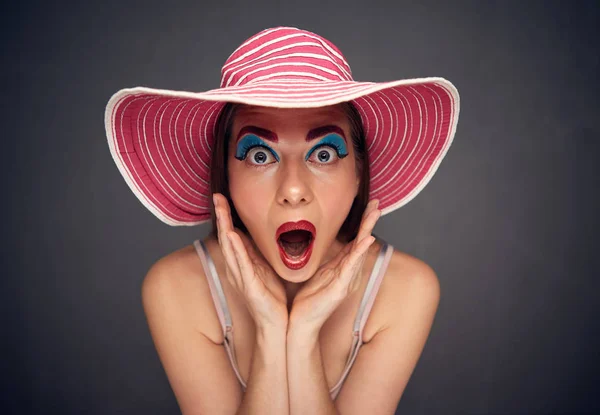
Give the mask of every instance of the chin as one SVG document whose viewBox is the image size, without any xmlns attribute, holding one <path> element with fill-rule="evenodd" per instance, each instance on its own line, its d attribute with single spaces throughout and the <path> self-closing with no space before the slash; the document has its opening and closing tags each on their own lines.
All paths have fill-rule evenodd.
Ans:
<svg viewBox="0 0 600 415">
<path fill-rule="evenodd" d="M 280 278 L 288 282 L 293 283 L 302 283 L 307 281 L 313 276 L 316 271 L 318 267 L 311 264 L 308 264 L 304 267 L 300 269 L 294 270 L 288 268 L 280 262 L 277 266 L 278 274 Z"/>
</svg>

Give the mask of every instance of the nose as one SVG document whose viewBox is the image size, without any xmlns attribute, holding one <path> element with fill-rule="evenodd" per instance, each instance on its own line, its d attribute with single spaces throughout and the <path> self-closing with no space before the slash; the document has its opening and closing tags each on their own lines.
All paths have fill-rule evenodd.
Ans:
<svg viewBox="0 0 600 415">
<path fill-rule="evenodd" d="M 310 184 L 310 177 L 306 167 L 303 162 L 287 161 L 286 164 L 282 163 L 280 169 L 280 183 L 278 188 L 277 199 L 278 203 L 283 206 L 292 207 L 300 206 L 310 203 L 313 199 L 313 195 Z"/>
</svg>

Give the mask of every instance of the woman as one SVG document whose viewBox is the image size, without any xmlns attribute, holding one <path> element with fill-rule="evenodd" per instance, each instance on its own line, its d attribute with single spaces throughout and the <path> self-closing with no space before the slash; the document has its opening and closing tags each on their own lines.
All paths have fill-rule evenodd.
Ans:
<svg viewBox="0 0 600 415">
<path fill-rule="evenodd" d="M 213 232 L 206 238 L 161 258 L 150 268 L 142 287 L 143 302 L 153 340 L 182 413 L 232 414 L 237 413 L 294 414 L 304 413 L 393 414 L 423 348 L 439 302 L 439 283 L 433 270 L 420 260 L 397 250 L 370 235 L 379 217 L 409 202 L 431 179 L 452 142 L 458 118 L 458 93 L 444 78 L 429 78 L 376 84 L 353 81 L 346 60 L 332 43 L 313 33 L 293 28 L 280 27 L 262 31 L 241 44 L 223 66 L 221 88 L 203 93 L 194 93 L 138 88 L 121 90 L 111 98 L 106 111 L 106 127 L 111 154 L 128 184 L 145 206 L 169 225 L 193 225 L 213 220 Z"/>
</svg>

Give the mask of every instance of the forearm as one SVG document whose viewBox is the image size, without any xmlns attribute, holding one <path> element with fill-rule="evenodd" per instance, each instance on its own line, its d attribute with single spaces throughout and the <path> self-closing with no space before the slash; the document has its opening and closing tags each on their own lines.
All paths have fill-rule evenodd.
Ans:
<svg viewBox="0 0 600 415">
<path fill-rule="evenodd" d="M 339 414 L 330 396 L 329 389 L 325 375 L 318 336 L 318 331 L 302 331 L 289 328 L 287 338 L 287 372 L 289 393 L 290 415 L 308 414 L 321 415 Z"/>
<path fill-rule="evenodd" d="M 278 414 L 289 415 L 289 406 L 286 361 L 286 332 L 274 330 L 257 330 L 256 339 L 249 377 L 246 390 L 237 414 L 259 414 L 263 415 Z"/>
</svg>

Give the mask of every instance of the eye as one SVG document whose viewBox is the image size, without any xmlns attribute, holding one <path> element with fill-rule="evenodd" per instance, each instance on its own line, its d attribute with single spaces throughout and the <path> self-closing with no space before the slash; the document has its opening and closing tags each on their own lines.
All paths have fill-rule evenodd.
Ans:
<svg viewBox="0 0 600 415">
<path fill-rule="evenodd" d="M 249 150 L 246 155 L 246 159 L 250 164 L 259 165 L 264 165 L 269 164 L 276 160 L 270 150 L 264 147 L 258 146 Z"/>
<path fill-rule="evenodd" d="M 241 161 L 245 161 L 251 165 L 256 166 L 263 166 L 271 163 L 273 159 L 279 163 L 279 158 L 276 152 L 272 149 L 258 136 L 250 134 L 245 136 L 239 141 L 237 145 L 235 158 Z"/>
<path fill-rule="evenodd" d="M 317 148 L 310 154 L 309 159 L 317 162 L 323 164 L 330 164 L 335 161 L 338 157 L 336 150 L 328 146 L 323 145 Z"/>
<path fill-rule="evenodd" d="M 315 162 L 321 164 L 332 164 L 338 161 L 338 159 L 342 159 L 348 155 L 344 139 L 339 134 L 329 134 L 322 138 L 308 153 L 306 160 L 310 159 Z"/>
</svg>

